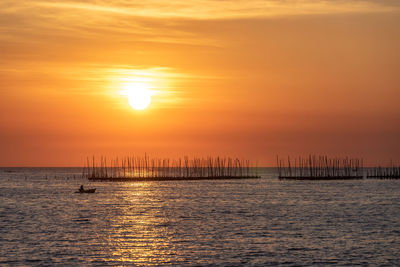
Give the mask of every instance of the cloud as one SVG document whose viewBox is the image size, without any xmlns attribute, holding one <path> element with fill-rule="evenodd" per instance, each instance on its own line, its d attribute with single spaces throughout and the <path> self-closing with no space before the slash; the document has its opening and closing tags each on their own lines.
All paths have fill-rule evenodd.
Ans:
<svg viewBox="0 0 400 267">
<path fill-rule="evenodd" d="M 218 47 L 220 44 L 204 36 L 200 36 L 189 29 L 179 26 L 190 20 L 214 20 L 281 17 L 288 16 L 302 16 L 320 14 L 345 14 L 399 12 L 400 8 L 400 2 L 389 0 L 384 1 L 336 0 L 271 0 L 267 1 L 257 0 L 186 0 L 164 1 L 158 0 L 136 1 L 121 0 L 53 1 L 48 0 L 36 1 L 14 0 L 2 0 L 0 4 L 0 39 L 15 43 L 28 42 L 50 42 L 59 37 L 94 39 L 99 36 L 107 36 L 111 39 L 118 35 L 118 40 L 127 41 L 182 44 L 214 46 Z"/>
<path fill-rule="evenodd" d="M 394 1 L 360 1 L 355 0 L 351 1 L 335 0 L 326 1 L 316 0 L 272 0 L 268 1 L 262 0 L 240 0 L 230 1 L 224 0 L 220 1 L 210 0 L 181 0 L 169 1 L 151 0 L 149 1 L 88 1 L 84 3 L 80 1 L 51 2 L 47 1 L 37 3 L 38 6 L 50 8 L 84 10 L 89 12 L 108 13 L 123 15 L 146 17 L 171 18 L 204 19 L 217 19 L 238 18 L 295 15 L 320 14 L 357 13 L 399 12 L 399 4 Z"/>
</svg>

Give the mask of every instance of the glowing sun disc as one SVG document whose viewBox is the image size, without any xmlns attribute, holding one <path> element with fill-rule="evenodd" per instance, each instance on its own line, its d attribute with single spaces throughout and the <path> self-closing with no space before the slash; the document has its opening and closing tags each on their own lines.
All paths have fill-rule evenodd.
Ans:
<svg viewBox="0 0 400 267">
<path fill-rule="evenodd" d="M 147 108 L 150 105 L 151 101 L 151 97 L 152 93 L 151 92 L 147 87 L 142 84 L 130 84 L 126 86 L 125 85 L 125 89 L 122 93 L 122 94 L 127 96 L 128 98 L 129 105 L 133 108 L 137 110 L 143 110 Z"/>
<path fill-rule="evenodd" d="M 129 93 L 128 96 L 128 101 L 131 107 L 137 110 L 143 110 L 147 108 L 150 105 L 151 101 L 151 95 L 149 91 L 145 90 L 136 90 L 134 91 Z"/>
</svg>

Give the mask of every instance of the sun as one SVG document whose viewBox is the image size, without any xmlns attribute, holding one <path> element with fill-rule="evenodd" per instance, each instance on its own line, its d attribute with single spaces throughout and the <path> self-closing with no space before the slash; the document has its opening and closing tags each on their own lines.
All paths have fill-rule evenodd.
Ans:
<svg viewBox="0 0 400 267">
<path fill-rule="evenodd" d="M 134 82 L 136 83 L 130 83 L 126 84 L 123 86 L 124 90 L 120 92 L 122 93 L 120 94 L 127 96 L 128 100 L 129 103 L 132 108 L 136 110 L 143 110 L 149 107 L 151 100 L 152 92 L 149 88 L 148 84 L 144 83 L 140 83 Z"/>
</svg>

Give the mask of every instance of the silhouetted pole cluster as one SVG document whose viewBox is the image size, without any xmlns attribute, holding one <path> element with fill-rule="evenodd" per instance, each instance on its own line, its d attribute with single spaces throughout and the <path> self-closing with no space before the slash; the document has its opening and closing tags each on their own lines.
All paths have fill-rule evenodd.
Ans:
<svg viewBox="0 0 400 267">
<path fill-rule="evenodd" d="M 343 158 L 329 158 L 326 156 L 309 155 L 308 157 L 304 157 L 292 158 L 288 157 L 287 160 L 281 160 L 277 155 L 277 166 L 280 179 L 312 179 L 359 179 L 363 178 L 363 160 L 345 157 Z"/>
<path fill-rule="evenodd" d="M 392 162 L 389 167 L 383 167 L 379 166 L 372 169 L 373 170 L 368 171 L 368 178 L 388 179 L 400 179 L 400 165 L 395 166 Z"/>
<path fill-rule="evenodd" d="M 108 159 L 102 156 L 99 158 L 92 157 L 92 159 L 87 158 L 85 167 L 83 173 L 83 177 L 93 180 L 101 180 L 147 178 L 236 178 L 243 178 L 258 177 L 254 174 L 249 160 L 242 160 L 237 158 L 223 157 L 196 157 L 190 158 L 186 156 L 185 157 L 171 160 L 167 158 L 151 158 L 146 154 L 141 157 L 135 156 L 131 157 L 116 158 Z"/>
</svg>

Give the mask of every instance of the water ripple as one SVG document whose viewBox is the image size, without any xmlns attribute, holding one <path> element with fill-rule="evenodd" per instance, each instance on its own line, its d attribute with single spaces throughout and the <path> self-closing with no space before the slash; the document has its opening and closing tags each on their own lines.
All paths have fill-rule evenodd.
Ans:
<svg viewBox="0 0 400 267">
<path fill-rule="evenodd" d="M 236 181 L 200 181 L 124 183 L 93 183 L 88 186 L 97 188 L 97 194 L 73 194 L 79 186 L 88 182 L 80 179 L 65 179 L 78 174 L 80 170 L 70 169 L 19 169 L 11 173 L 0 173 L 0 252 L 0 265 L 57 266 L 74 265 L 169 265 L 230 266 L 239 265 L 262 266 L 311 266 L 397 265 L 400 257 L 400 181 L 365 180 L 320 182 L 312 181 L 278 181 L 271 169 L 264 170 L 263 179 Z"/>
</svg>

